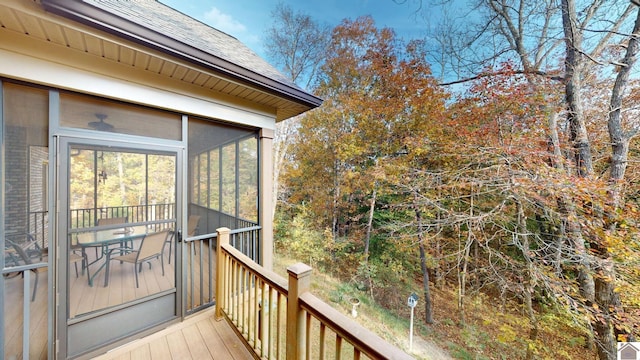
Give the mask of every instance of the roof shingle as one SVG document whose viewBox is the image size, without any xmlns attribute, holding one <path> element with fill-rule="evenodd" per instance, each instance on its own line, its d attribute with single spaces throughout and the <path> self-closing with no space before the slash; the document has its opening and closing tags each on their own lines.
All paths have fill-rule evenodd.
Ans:
<svg viewBox="0 0 640 360">
<path fill-rule="evenodd" d="M 292 87 L 301 89 L 277 70 L 236 38 L 216 29 L 155 0 L 137 0 L 133 1 L 111 0 L 85 0 L 85 2 L 112 14 L 113 14 L 194 48 L 269 78 Z"/>
</svg>

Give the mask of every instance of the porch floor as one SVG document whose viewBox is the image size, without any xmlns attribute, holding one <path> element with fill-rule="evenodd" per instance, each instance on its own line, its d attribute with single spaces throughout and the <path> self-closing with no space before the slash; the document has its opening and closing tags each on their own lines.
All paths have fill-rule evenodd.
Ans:
<svg viewBox="0 0 640 360">
<path fill-rule="evenodd" d="M 159 332 L 112 350 L 108 353 L 95 358 L 100 360 L 153 359 L 211 359 L 219 360 L 230 359 L 254 359 L 241 340 L 230 326 L 226 320 L 218 321 L 214 320 L 215 307 L 201 312 L 186 319 L 182 322 L 171 326 Z"/>
<path fill-rule="evenodd" d="M 183 322 L 119 348 L 105 355 L 104 359 L 148 359 L 215 359 L 235 359 L 253 359 L 233 330 L 225 321 L 216 322 L 213 317 L 215 307 L 194 314 Z M 68 304 L 71 317 L 77 315 L 142 298 L 148 295 L 174 287 L 175 275 L 174 260 L 168 265 L 169 251 L 167 246 L 164 260 L 165 274 L 162 275 L 159 260 L 153 260 L 151 269 L 145 264 L 140 274 L 140 287 L 135 288 L 134 271 L 132 264 L 113 262 L 108 286 L 104 286 L 104 269 L 94 280 L 94 286 L 89 286 L 86 274 L 76 277 L 72 264 L 71 268 L 69 288 L 71 296 Z M 22 358 L 22 337 L 23 317 L 22 313 L 23 293 L 23 279 L 19 276 L 14 276 L 5 279 L 6 298 L 5 305 L 5 350 L 0 345 L 0 358 L 15 359 Z M 30 303 L 30 359 L 47 359 L 47 293 L 48 271 L 41 269 L 38 274 L 38 283 L 35 300 Z M 188 287 L 187 303 L 191 308 L 199 306 L 203 300 L 199 294 L 204 294 L 205 299 L 215 285 L 215 277 L 210 285 L 206 279 L 200 282 L 200 272 L 196 271 L 193 275 L 188 271 L 186 275 Z M 186 257 L 187 268 L 204 269 L 215 269 L 215 251 L 210 251 L 207 245 Z M 88 251 L 89 261 L 96 260 L 93 251 Z M 93 274 L 97 265 L 92 265 L 91 269 Z M 29 292 L 34 288 L 31 284 Z"/>
</svg>

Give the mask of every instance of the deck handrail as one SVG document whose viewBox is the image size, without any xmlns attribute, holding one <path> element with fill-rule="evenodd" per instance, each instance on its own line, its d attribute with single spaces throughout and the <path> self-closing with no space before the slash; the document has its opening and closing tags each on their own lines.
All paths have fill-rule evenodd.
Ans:
<svg viewBox="0 0 640 360">
<path fill-rule="evenodd" d="M 216 299 L 216 320 L 226 319 L 258 359 L 290 360 L 319 358 L 324 359 L 327 353 L 335 352 L 338 359 L 345 351 L 353 355 L 353 359 L 369 358 L 374 359 L 394 359 L 402 360 L 414 358 L 357 323 L 310 293 L 311 268 L 301 263 L 290 266 L 287 270 L 289 274 L 288 281 L 275 273 L 262 267 L 228 244 L 230 231 L 227 227 L 218 229 Z M 335 334 L 335 338 L 331 340 L 328 332 Z M 332 349 L 327 343 L 336 344 Z"/>
<path fill-rule="evenodd" d="M 348 341 L 360 352 L 374 359 L 412 359 L 414 358 L 394 346 L 378 346 L 387 342 L 385 340 L 345 316 L 337 310 L 324 302 L 311 293 L 307 292 L 299 296 L 300 308 L 307 312 L 344 339 L 350 339 Z M 357 333 L 357 337 L 352 335 Z"/>
</svg>

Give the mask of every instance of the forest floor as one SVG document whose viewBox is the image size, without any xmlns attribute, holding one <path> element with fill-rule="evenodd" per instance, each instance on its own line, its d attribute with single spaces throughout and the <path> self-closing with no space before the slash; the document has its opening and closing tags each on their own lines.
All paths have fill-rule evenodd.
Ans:
<svg viewBox="0 0 640 360">
<path fill-rule="evenodd" d="M 593 359 L 597 357 L 595 351 L 585 348 L 585 336 L 575 326 L 575 321 L 550 312 L 538 316 L 539 330 L 537 340 L 533 342 L 529 341 L 529 321 L 516 301 L 504 302 L 481 293 L 467 295 L 465 306 L 465 324 L 461 325 L 455 285 L 448 289 L 432 289 L 433 317 L 436 323 L 429 325 L 424 324 L 423 299 L 419 300 L 414 317 L 414 334 L 411 352 L 409 348 L 409 327 L 410 309 L 404 296 L 397 303 L 393 309 L 384 309 L 371 299 L 368 293 L 358 290 L 351 284 L 343 283 L 329 275 L 314 271 L 312 278 L 312 293 L 351 318 L 352 307 L 349 300 L 356 296 L 360 301 L 357 311 L 358 315 L 354 320 L 391 343 L 420 360 L 474 359 L 525 359 L 528 346 L 537 359 Z M 294 260 L 277 256 L 274 271 L 286 278 L 286 266 L 293 264 Z"/>
</svg>

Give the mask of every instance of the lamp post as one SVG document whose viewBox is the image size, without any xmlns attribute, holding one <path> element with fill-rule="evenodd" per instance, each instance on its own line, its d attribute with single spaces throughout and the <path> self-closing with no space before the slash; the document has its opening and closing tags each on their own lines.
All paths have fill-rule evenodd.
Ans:
<svg viewBox="0 0 640 360">
<path fill-rule="evenodd" d="M 413 335 L 413 325 L 414 313 L 414 309 L 417 304 L 418 298 L 417 294 L 413 293 L 409 296 L 408 301 L 408 305 L 411 309 L 410 322 L 409 345 L 409 349 L 410 353 L 412 351 Z"/>
</svg>

